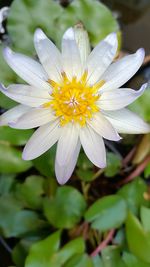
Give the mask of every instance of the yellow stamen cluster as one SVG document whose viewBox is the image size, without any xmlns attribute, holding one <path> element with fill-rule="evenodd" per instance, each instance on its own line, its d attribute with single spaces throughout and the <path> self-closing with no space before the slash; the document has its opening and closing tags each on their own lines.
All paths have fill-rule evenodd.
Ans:
<svg viewBox="0 0 150 267">
<path fill-rule="evenodd" d="M 51 94 L 52 100 L 51 100 L 47 103 L 44 104 L 44 107 L 50 107 L 60 119 L 60 125 L 62 126 L 69 122 L 74 122 L 78 123 L 82 126 L 84 126 L 86 122 L 87 119 L 91 119 L 94 113 L 99 111 L 99 109 L 95 102 L 101 97 L 97 94 L 97 90 L 104 84 L 104 81 L 101 81 L 93 86 L 88 85 L 87 82 L 87 72 L 85 72 L 82 76 L 78 82 L 77 77 L 73 77 L 72 80 L 69 80 L 65 73 L 62 73 L 62 81 L 60 84 L 55 82 L 52 80 L 48 80 L 48 81 L 53 89 Z"/>
</svg>

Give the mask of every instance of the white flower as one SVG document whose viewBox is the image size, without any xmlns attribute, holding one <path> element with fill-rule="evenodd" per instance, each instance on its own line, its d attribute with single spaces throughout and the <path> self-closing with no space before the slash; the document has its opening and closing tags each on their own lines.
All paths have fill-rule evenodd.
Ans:
<svg viewBox="0 0 150 267">
<path fill-rule="evenodd" d="M 4 33 L 5 31 L 5 30 L 2 24 L 5 19 L 6 19 L 8 15 L 9 7 L 4 7 L 0 9 L 0 33 Z"/>
<path fill-rule="evenodd" d="M 8 47 L 4 51 L 4 55 L 5 59 L 9 65 L 20 77 L 26 81 L 30 85 L 14 84 L 9 86 L 7 89 L 1 86 L 1 91 L 7 96 L 21 104 L 8 111 L 1 116 L 1 125 L 9 124 L 12 128 L 25 129 L 39 127 L 32 136 L 26 145 L 23 152 L 23 159 L 27 160 L 31 160 L 39 156 L 48 150 L 58 141 L 55 164 L 55 170 L 57 179 L 60 184 L 64 184 L 70 177 L 75 167 L 81 144 L 87 156 L 97 167 L 104 168 L 106 165 L 106 153 L 104 145 L 103 138 L 110 140 L 117 141 L 121 139 L 118 133 L 132 133 L 136 134 L 150 132 L 150 126 L 135 114 L 124 108 L 136 99 L 144 92 L 146 85 L 143 85 L 139 91 L 135 91 L 127 88 L 119 88 L 135 74 L 143 62 L 144 56 L 144 50 L 140 49 L 134 54 L 127 56 L 122 59 L 112 63 L 117 51 L 117 38 L 115 32 L 109 35 L 95 47 L 93 51 L 90 53 L 88 37 L 86 31 L 80 28 L 69 28 L 65 33 L 62 40 L 62 52 L 59 51 L 40 29 L 36 30 L 34 38 L 35 47 L 41 64 L 34 60 L 26 56 L 12 52 Z"/>
</svg>

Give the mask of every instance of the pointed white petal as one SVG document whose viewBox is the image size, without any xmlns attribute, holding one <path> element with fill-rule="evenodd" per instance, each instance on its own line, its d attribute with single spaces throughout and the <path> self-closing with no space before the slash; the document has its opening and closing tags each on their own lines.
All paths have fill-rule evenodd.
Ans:
<svg viewBox="0 0 150 267">
<path fill-rule="evenodd" d="M 135 134 L 146 133 L 150 132 L 150 125 L 143 121 L 143 119 L 141 118 L 136 114 L 125 108 L 120 110 L 114 111 L 104 111 L 103 113 L 105 116 L 119 133 Z"/>
<path fill-rule="evenodd" d="M 41 29 L 37 29 L 35 32 L 34 39 L 35 48 L 37 52 L 39 59 L 48 75 L 50 79 L 54 80 L 59 82 L 61 80 L 62 66 L 62 60 L 60 51 L 57 48 L 50 39 L 47 38 L 47 37 Z"/>
<path fill-rule="evenodd" d="M 13 128 L 20 129 L 29 129 L 33 128 L 38 127 L 54 120 L 56 120 L 56 117 L 52 115 L 52 113 L 50 109 L 40 108 L 34 109 L 36 108 L 32 109 L 28 112 L 23 115 L 15 122 L 14 122 L 8 124 Z"/>
<path fill-rule="evenodd" d="M 56 121 L 46 124 L 37 129 L 33 135 L 31 137 L 27 143 L 23 151 L 23 155 L 22 156 L 24 160 L 30 160 L 34 159 L 38 157 L 44 153 L 48 150 L 57 142 L 61 132 L 61 128 L 59 126 L 59 120 L 56 120 Z"/>
<path fill-rule="evenodd" d="M 147 86 L 147 84 L 143 84 L 139 90 L 134 90 L 126 88 L 122 88 L 114 90 L 104 92 L 100 97 L 100 99 L 98 102 L 100 109 L 107 110 L 116 110 L 121 109 L 130 104 L 143 94 Z"/>
<path fill-rule="evenodd" d="M 80 23 L 76 25 L 75 25 L 74 29 L 75 35 L 75 39 L 77 43 L 79 50 L 81 59 L 82 67 L 85 67 L 85 65 L 87 58 L 90 53 L 90 44 L 87 31 L 86 31 L 81 23 Z"/>
<path fill-rule="evenodd" d="M 110 122 L 104 117 L 102 113 L 98 112 L 100 113 L 98 113 L 94 116 L 92 120 L 88 121 L 88 123 L 99 135 L 104 137 L 106 139 L 116 141 L 120 140 L 121 138 L 118 134 L 117 132 Z"/>
<path fill-rule="evenodd" d="M 104 143 L 102 137 L 94 131 L 91 127 L 87 126 L 86 127 L 82 127 L 80 130 L 80 140 L 84 150 L 87 156 L 91 162 L 95 165 L 100 168 L 104 168 L 106 165 L 106 153 Z"/>
<path fill-rule="evenodd" d="M 87 67 L 86 67 L 88 71 L 88 82 L 91 84 L 93 84 L 97 82 L 100 78 L 107 68 L 111 63 L 117 51 L 117 47 L 118 43 L 117 41 L 117 37 L 115 33 L 113 33 L 109 35 L 95 47 L 89 56 L 87 60 Z"/>
<path fill-rule="evenodd" d="M 142 64 L 145 56 L 144 49 L 140 48 L 142 49 L 137 50 L 137 51 L 135 54 L 129 55 L 117 61 L 111 65 L 109 67 L 106 72 L 102 75 L 101 79 L 105 80 L 106 82 L 101 88 L 100 90 L 102 91 L 115 89 L 120 87 L 128 81 L 138 70 Z"/>
<path fill-rule="evenodd" d="M 75 34 L 73 28 L 69 28 L 64 34 L 63 36 L 62 43 L 62 54 L 63 68 L 67 75 L 70 79 L 74 76 L 75 76 L 78 78 L 81 76 L 82 72 L 81 60 L 80 55 L 79 49 L 75 39 Z"/>
<path fill-rule="evenodd" d="M 14 53 L 10 48 L 5 48 L 3 53 L 6 61 L 11 68 L 24 80 L 31 85 L 41 89 L 44 88 L 42 89 L 50 90 L 50 85 L 46 82 L 48 79 L 47 75 L 42 66 L 36 61 L 24 55 L 18 53 Z"/>
<path fill-rule="evenodd" d="M 32 86 L 25 85 L 19 84 L 14 84 L 9 86 L 8 86 L 7 90 L 4 86 L 0 85 L 0 91 L 10 98 L 22 104 L 27 105 L 33 107 L 38 107 L 43 104 L 49 101 L 50 101 L 51 98 L 47 90 L 41 90 Z"/>
<path fill-rule="evenodd" d="M 71 176 L 73 172 L 77 161 L 81 146 L 80 142 L 79 140 L 74 151 L 72 155 L 66 165 L 63 165 L 63 166 L 58 163 L 56 159 L 55 164 L 55 170 L 56 176 L 58 183 L 63 185 L 64 184 L 68 181 Z"/>
<path fill-rule="evenodd" d="M 9 124 L 7 123 L 16 122 L 17 120 L 17 119 L 30 110 L 31 110 L 31 108 L 27 106 L 23 105 L 18 105 L 13 108 L 7 111 L 0 116 L 0 126 L 7 125 Z"/>
<path fill-rule="evenodd" d="M 61 135 L 58 142 L 56 156 L 56 160 L 58 163 L 58 164 L 62 166 L 67 164 L 67 163 L 72 156 L 76 147 L 79 137 L 79 130 L 78 126 L 70 123 L 63 127 L 62 128 Z"/>
</svg>

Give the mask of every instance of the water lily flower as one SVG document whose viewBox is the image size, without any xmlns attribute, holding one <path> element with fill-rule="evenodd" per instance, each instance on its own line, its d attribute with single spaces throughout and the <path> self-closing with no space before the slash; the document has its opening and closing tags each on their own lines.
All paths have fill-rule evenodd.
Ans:
<svg viewBox="0 0 150 267">
<path fill-rule="evenodd" d="M 68 29 L 63 35 L 61 53 L 47 37 L 40 28 L 35 31 L 34 41 L 35 47 L 40 63 L 28 57 L 21 54 L 12 52 L 9 47 L 4 49 L 4 57 L 10 67 L 24 80 L 29 84 L 14 84 L 7 87 L 1 86 L 1 91 L 7 96 L 21 104 L 4 113 L 1 117 L 1 125 L 8 125 L 13 128 L 22 129 L 27 129 L 39 127 L 32 136 L 24 148 L 23 155 L 23 160 L 31 160 L 38 157 L 48 150 L 57 142 L 57 147 L 55 165 L 55 170 L 57 179 L 60 184 L 64 184 L 71 176 L 75 167 L 81 146 L 81 144 L 87 156 L 93 164 L 100 168 L 106 167 L 106 153 L 103 138 L 110 140 L 117 141 L 121 139 L 119 133 L 127 133 L 132 134 L 146 133 L 150 131 L 150 126 L 137 115 L 125 108 L 128 105 L 142 95 L 147 85 L 143 85 L 138 91 L 127 88 L 119 88 L 125 83 L 135 74 L 142 64 L 144 57 L 144 50 L 140 49 L 134 54 L 125 57 L 113 63 L 117 50 L 117 37 L 115 33 L 110 34 L 95 47 L 91 53 L 87 32 L 80 27 Z"/>
</svg>

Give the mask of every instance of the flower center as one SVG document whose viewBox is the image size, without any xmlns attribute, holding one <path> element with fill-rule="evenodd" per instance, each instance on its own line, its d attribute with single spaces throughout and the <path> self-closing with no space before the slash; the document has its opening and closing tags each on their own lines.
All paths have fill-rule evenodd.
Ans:
<svg viewBox="0 0 150 267">
<path fill-rule="evenodd" d="M 88 85 L 87 82 L 87 72 L 84 72 L 84 73 L 79 81 L 78 81 L 76 77 L 73 77 L 72 80 L 69 80 L 65 73 L 62 73 L 62 81 L 61 83 L 57 83 L 52 80 L 48 80 L 48 81 L 53 89 L 51 94 L 52 100 L 51 100 L 47 103 L 44 104 L 44 107 L 51 107 L 57 117 L 58 116 L 60 119 L 60 125 L 62 126 L 70 122 L 76 122 L 83 126 L 85 125 L 87 119 L 91 119 L 93 117 L 93 113 L 98 112 L 100 108 L 96 105 L 96 101 L 101 97 L 97 94 L 98 89 L 104 84 L 104 81 L 101 81 L 96 84 L 92 86 Z"/>
</svg>

